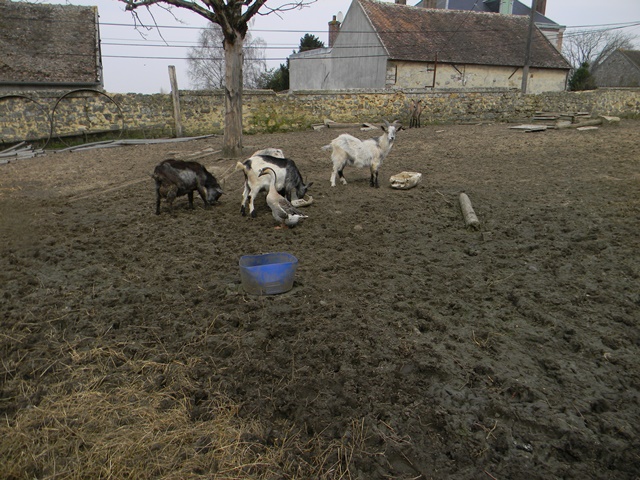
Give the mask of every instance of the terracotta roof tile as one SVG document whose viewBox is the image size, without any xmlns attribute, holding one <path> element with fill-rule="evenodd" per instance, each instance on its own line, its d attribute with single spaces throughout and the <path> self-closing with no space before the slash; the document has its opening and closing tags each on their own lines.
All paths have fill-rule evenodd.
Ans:
<svg viewBox="0 0 640 480">
<path fill-rule="evenodd" d="M 528 17 L 415 7 L 379 2 L 375 0 L 354 0 L 359 2 L 392 60 L 434 62 L 437 54 L 438 62 L 468 64 L 522 66 L 524 60 L 529 21 Z M 531 54 L 531 66 L 539 68 L 553 68 L 570 69 L 569 64 L 537 28 L 535 28 Z"/>
</svg>

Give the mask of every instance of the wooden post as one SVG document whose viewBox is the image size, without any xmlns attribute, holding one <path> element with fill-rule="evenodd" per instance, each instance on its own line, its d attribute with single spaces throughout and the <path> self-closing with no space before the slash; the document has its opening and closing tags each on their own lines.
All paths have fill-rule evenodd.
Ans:
<svg viewBox="0 0 640 480">
<path fill-rule="evenodd" d="M 529 27 L 525 53 L 525 57 L 523 69 L 522 86 L 521 85 L 522 94 L 527 94 L 527 87 L 529 71 L 532 39 L 534 29 L 535 25 L 534 18 L 536 12 L 537 4 L 537 0 L 532 0 L 531 13 L 530 11 Z"/>
<path fill-rule="evenodd" d="M 169 74 L 170 78 L 173 107 L 175 127 L 175 137 L 182 137 L 183 131 L 181 122 L 181 118 L 180 103 L 178 86 L 175 68 L 175 66 L 171 65 L 167 68 L 169 68 Z"/>
</svg>

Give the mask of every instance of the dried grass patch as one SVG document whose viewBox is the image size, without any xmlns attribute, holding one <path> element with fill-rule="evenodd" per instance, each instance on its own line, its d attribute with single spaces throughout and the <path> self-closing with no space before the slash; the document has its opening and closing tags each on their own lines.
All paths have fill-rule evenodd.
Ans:
<svg viewBox="0 0 640 480">
<path fill-rule="evenodd" d="M 61 381 L 49 387 L 39 403 L 20 410 L 11 418 L 5 418 L 0 425 L 0 478 L 9 479 L 53 478 L 76 479 L 120 478 L 159 479 L 215 478 L 221 479 L 274 478 L 350 478 L 349 467 L 354 450 L 364 445 L 363 425 L 356 425 L 351 439 L 322 446 L 319 438 L 303 443 L 290 427 L 287 433 L 277 435 L 260 423 L 238 417 L 238 405 L 218 393 L 195 404 L 189 370 L 195 366 L 177 362 L 163 363 L 127 359 L 122 351 L 98 348 L 80 352 L 68 345 L 63 366 L 56 374 Z"/>
</svg>

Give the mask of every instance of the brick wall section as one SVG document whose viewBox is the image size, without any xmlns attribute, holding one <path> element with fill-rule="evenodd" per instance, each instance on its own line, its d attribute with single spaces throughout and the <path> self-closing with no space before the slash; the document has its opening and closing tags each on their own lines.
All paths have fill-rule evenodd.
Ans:
<svg viewBox="0 0 640 480">
<path fill-rule="evenodd" d="M 557 92 L 524 96 L 517 92 L 473 92 L 389 91 L 297 92 L 293 94 L 276 94 L 270 91 L 246 91 L 244 97 L 244 131 L 250 133 L 303 130 L 328 118 L 337 122 L 380 122 L 384 118 L 390 120 L 396 119 L 409 124 L 405 106 L 410 99 L 421 98 L 425 107 L 421 123 L 450 123 L 474 121 L 524 121 L 538 112 L 574 112 L 581 111 L 632 118 L 640 118 L 640 89 L 599 89 L 587 92 Z M 54 111 L 54 136 L 119 130 L 123 126 L 122 113 L 125 128 L 144 137 L 172 136 L 174 131 L 173 112 L 170 95 L 115 94 L 111 95 L 79 94 L 57 101 L 65 93 L 21 92 L 26 97 L 0 97 L 0 144 L 48 137 L 51 128 L 50 115 Z M 184 135 L 189 136 L 222 133 L 224 118 L 224 97 L 221 91 L 180 91 Z"/>
</svg>

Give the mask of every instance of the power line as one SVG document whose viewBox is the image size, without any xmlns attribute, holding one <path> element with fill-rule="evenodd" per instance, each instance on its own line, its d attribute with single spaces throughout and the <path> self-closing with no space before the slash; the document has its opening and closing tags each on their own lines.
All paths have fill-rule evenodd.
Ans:
<svg viewBox="0 0 640 480">
<path fill-rule="evenodd" d="M 165 42 L 161 43 L 157 40 L 153 40 L 154 44 L 142 43 L 133 43 L 141 40 L 123 39 L 116 38 L 111 41 L 102 41 L 100 46 L 111 47 L 171 48 L 194 48 L 203 49 L 210 48 L 215 49 L 219 47 L 204 47 L 200 45 L 194 45 L 192 41 L 173 40 L 169 43 Z M 600 30 L 586 30 L 576 31 L 564 34 L 564 39 L 588 33 L 613 30 L 640 26 L 640 21 L 632 22 L 601 24 L 604 28 Z M 190 60 L 189 57 L 168 56 L 120 55 L 103 53 L 102 58 L 142 59 L 147 60 Z M 333 55 L 331 59 L 373 58 L 386 57 L 386 54 L 370 54 L 344 55 Z M 295 49 L 300 45 L 271 44 L 258 47 L 247 47 L 256 49 L 273 50 L 282 50 Z M 452 37 L 459 32 L 464 21 L 453 29 L 426 31 L 422 30 L 418 31 L 424 35 L 443 34 L 451 33 Z M 89 56 L 88 54 L 32 52 L 28 55 L 71 56 Z M 363 46 L 341 46 L 340 48 L 345 50 L 350 48 L 357 49 L 378 47 L 377 45 Z M 190 57 L 196 60 L 219 60 L 222 58 L 211 56 Z M 158 28 L 195 29 L 202 29 L 199 27 L 177 26 L 161 26 Z M 304 30 L 253 30 L 257 31 L 282 32 L 304 32 Z M 268 61 L 283 61 L 289 57 L 270 57 L 263 60 Z M 101 25 L 110 25 L 136 27 L 130 24 L 106 23 Z M 388 31 L 384 33 L 404 33 L 409 34 L 417 31 Z M 487 32 L 496 31 L 496 29 L 483 29 L 469 30 Z M 363 31 L 362 33 L 376 35 L 381 32 Z M 300 57 L 301 61 L 318 57 Z M 515 42 L 506 45 L 518 45 L 522 42 Z M 175 45 L 171 43 L 184 43 L 186 45 Z M 343 30 L 344 32 L 355 33 L 359 32 Z M 128 43 L 113 43 L 113 41 L 120 42 Z M 460 51 L 460 46 L 456 49 Z"/>
<path fill-rule="evenodd" d="M 101 45 L 106 46 L 138 47 L 149 48 L 189 48 L 206 49 L 217 50 L 222 49 L 222 47 L 210 46 L 206 46 L 194 44 L 182 45 L 162 44 L 158 43 L 149 45 L 150 44 L 121 43 L 101 42 Z M 258 49 L 275 50 L 289 50 L 297 48 L 300 45 L 290 46 L 274 46 L 270 45 L 260 46 L 246 46 L 245 44 L 244 48 L 258 50 Z"/>
<path fill-rule="evenodd" d="M 101 44 L 107 51 L 115 47 L 130 48 L 191 48 L 198 49 L 200 54 L 189 58 L 202 60 L 209 59 L 220 59 L 216 56 L 202 55 L 202 51 L 223 49 L 219 47 L 208 47 L 184 41 L 186 45 L 175 45 L 171 43 L 155 40 L 151 43 L 130 43 L 134 40 L 124 39 L 115 39 L 117 42 L 102 41 Z M 137 59 L 156 60 L 189 60 L 188 56 L 156 56 L 142 55 L 110 54 L 103 51 L 102 58 L 109 58 Z M 299 45 L 270 45 L 266 44 L 255 47 L 246 47 L 250 49 L 270 51 L 296 49 Z M 342 54 L 336 55 L 334 51 L 333 59 L 376 58 L 387 56 L 377 53 L 373 54 L 361 53 L 357 55 Z M 41 52 L 29 52 L 22 55 L 76 56 L 85 56 L 89 54 L 72 53 Z M 341 51 L 369 49 L 380 47 L 376 45 L 348 45 L 340 47 Z M 264 61 L 285 61 L 288 57 L 277 56 L 275 57 L 265 57 Z M 565 39 L 580 35 L 579 31 L 563 35 Z M 503 46 L 513 46 L 522 44 L 522 41 L 508 43 Z M 318 58 L 316 55 L 309 57 L 298 57 L 303 60 Z M 464 51 L 465 47 L 459 45 L 456 51 Z M 640 26 L 640 22 L 636 22 L 628 25 Z M 407 47 L 416 47 L 420 45 L 415 43 Z M 482 29 L 482 31 L 493 31 L 496 29 Z M 453 30 L 454 34 L 458 33 L 459 29 Z M 474 47 L 470 45 L 469 50 Z M 9 52 L 4 52 L 9 56 Z M 443 31 L 450 32 L 450 30 Z"/>
<path fill-rule="evenodd" d="M 640 21 L 635 23 L 629 24 L 625 26 L 617 27 L 606 28 L 596 29 L 591 29 L 577 30 L 569 33 L 565 33 L 564 36 L 565 38 L 572 37 L 577 37 L 581 36 L 585 34 L 594 33 L 602 33 L 617 30 L 621 30 L 627 28 L 634 28 L 640 26 Z"/>
<path fill-rule="evenodd" d="M 566 26 L 565 29 L 584 28 L 601 27 L 616 26 L 620 28 L 625 28 L 624 25 L 630 26 L 634 26 L 640 24 L 640 21 L 632 21 L 630 22 L 615 23 L 603 24 L 588 25 Z"/>
<path fill-rule="evenodd" d="M 207 28 L 207 25 L 203 26 L 179 25 L 155 25 L 151 26 L 147 25 L 112 22 L 102 22 L 98 21 L 99 26 L 105 26 L 126 27 L 136 29 L 146 29 L 150 30 L 163 29 L 168 29 L 201 30 Z M 640 24 L 640 20 L 633 20 L 635 21 L 613 23 L 567 26 L 565 26 L 566 29 L 608 27 L 626 28 L 636 26 Z M 44 21 L 48 23 L 59 23 L 78 24 L 79 22 L 73 20 L 42 18 L 30 18 L 18 16 L 8 16 L 3 18 L 9 20 L 20 20 L 25 22 Z M 274 29 L 256 29 L 250 28 L 250 32 L 273 33 L 327 33 L 327 29 L 319 30 Z M 397 30 L 379 31 L 378 33 L 414 33 L 417 31 Z M 377 32 L 365 31 L 349 30 L 348 33 L 368 33 L 373 34 Z M 441 32 L 454 32 L 457 30 L 442 30 Z"/>
</svg>

